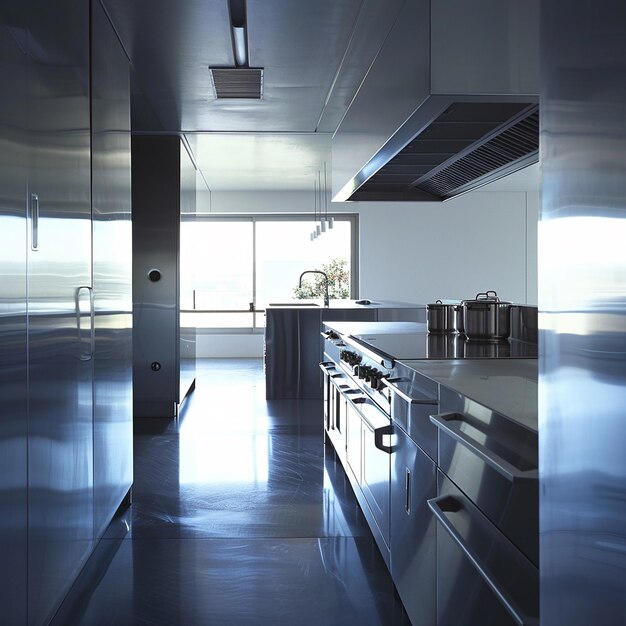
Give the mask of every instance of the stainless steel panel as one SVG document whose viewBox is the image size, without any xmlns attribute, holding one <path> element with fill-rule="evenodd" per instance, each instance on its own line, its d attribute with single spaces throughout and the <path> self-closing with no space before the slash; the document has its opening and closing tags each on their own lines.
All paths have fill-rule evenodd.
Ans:
<svg viewBox="0 0 626 626">
<path fill-rule="evenodd" d="M 93 2 L 92 18 L 92 221 L 93 243 L 94 333 L 94 520 L 96 537 L 100 537 L 131 485 L 133 477 L 132 375 L 132 254 L 129 67 L 128 60 L 99 2 Z"/>
<path fill-rule="evenodd" d="M 367 502 L 386 545 L 387 551 L 389 550 L 390 524 L 390 449 L 382 449 L 389 444 L 383 443 L 379 433 L 389 435 L 391 431 L 391 419 L 383 413 L 372 402 L 370 414 L 376 414 L 376 422 L 367 418 L 364 409 L 368 406 L 369 400 L 364 403 L 357 405 L 364 416 L 362 420 L 362 476 L 361 485 Z"/>
<path fill-rule="evenodd" d="M 404 3 L 382 47 L 350 105 L 333 138 L 332 153 L 332 197 L 344 201 L 355 189 L 344 189 L 369 161 L 430 93 L 430 1 L 420 0 Z M 368 178 L 384 163 L 379 161 L 377 165 L 372 164 L 372 171 L 365 173 L 363 177 Z"/>
<path fill-rule="evenodd" d="M 436 464 L 398 427 L 394 424 L 393 451 L 391 463 L 390 526 L 391 573 L 396 587 L 413 626 L 431 626 L 436 623 L 436 525 L 426 501 L 437 495 Z"/>
<path fill-rule="evenodd" d="M 521 4 L 513 0 L 483 0 L 473 3 L 467 3 L 462 0 L 439 0 L 431 3 L 431 93 L 495 94 L 499 93 L 520 94 L 537 94 L 539 87 L 539 0 L 530 0 Z"/>
<path fill-rule="evenodd" d="M 437 383 L 402 364 L 397 364 L 389 383 L 392 419 L 435 461 L 437 460 L 437 431 L 430 419 L 430 415 L 438 411 L 439 393 L 439 387 Z"/>
<path fill-rule="evenodd" d="M 438 466 L 524 554 L 538 567 L 539 561 L 538 528 L 538 477 L 537 434 L 466 398 L 460 394 L 442 387 L 440 401 L 441 415 L 431 418 L 438 431 Z"/>
<path fill-rule="evenodd" d="M 2 89 L 0 100 L 0 273 L 0 380 L 0 588 L 0 603 L 3 621 L 9 624 L 25 624 L 27 610 L 27 343 L 26 326 L 26 256 L 27 252 L 26 219 L 27 145 L 24 99 L 26 92 L 27 57 L 14 35 L 24 24 L 19 20 L 21 0 L 4 2 L 0 16 L 0 82 Z"/>
<path fill-rule="evenodd" d="M 318 365 L 321 359 L 320 316 L 320 309 L 303 310 L 274 308 L 266 311 L 265 353 L 266 399 L 293 398 L 322 398 L 321 374 Z"/>
<path fill-rule="evenodd" d="M 601 9 L 588 2 L 573 0 L 565 8 L 557 3 L 542 2 L 542 123 L 541 136 L 543 176 L 541 221 L 539 225 L 540 341 L 539 382 L 541 585 L 542 619 L 543 626 L 602 624 L 606 626 L 622 626 L 626 621 L 626 461 L 624 452 L 626 389 L 626 297 L 624 239 L 626 223 L 626 105 L 626 4 L 620 0 L 603 1 Z"/>
<path fill-rule="evenodd" d="M 247 29 L 250 65 L 265 68 L 264 97 L 261 101 L 215 101 L 207 66 L 233 66 L 234 60 L 227 2 L 195 2 L 173 3 L 169 0 L 106 0 L 105 4 L 111 13 L 132 58 L 138 96 L 133 104 L 136 130 L 154 130 L 245 131 L 259 132 L 278 131 L 315 131 L 361 4 L 361 0 L 321 0 L 311 3 L 274 0 L 258 5 L 249 1 L 247 7 Z M 364 70 L 362 57 L 381 42 L 375 37 L 372 42 L 360 40 L 362 48 L 354 50 L 354 64 L 347 62 L 341 82 L 341 107 L 334 103 L 332 130 L 358 87 Z M 387 5 L 380 0 L 373 5 Z"/>
<path fill-rule="evenodd" d="M 176 136 L 133 136 L 132 141 L 133 268 L 133 384 L 135 417 L 175 417 L 179 388 L 178 259 L 180 208 L 180 139 Z M 152 269 L 159 272 L 158 280 L 151 280 L 149 276 Z"/>
<path fill-rule="evenodd" d="M 34 624 L 47 623 L 86 558 L 93 543 L 93 480 L 92 363 L 88 339 L 85 347 L 81 328 L 89 327 L 91 318 L 89 289 L 91 281 L 90 117 L 89 94 L 89 5 L 68 0 L 50 3 L 32 1 L 29 18 L 27 46 L 30 61 L 28 81 L 28 128 L 31 133 L 29 193 L 39 197 L 39 241 L 36 251 L 30 250 L 28 262 L 29 421 L 28 446 L 28 622 Z"/>
<path fill-rule="evenodd" d="M 539 626 L 538 569 L 518 551 L 442 473 L 438 472 L 438 497 L 428 503 L 437 522 L 437 626 Z"/>
<path fill-rule="evenodd" d="M 179 345 L 178 349 L 179 369 L 179 387 L 177 401 L 181 405 L 187 394 L 195 387 L 196 369 L 196 327 L 180 327 L 180 306 L 177 306 L 178 317 L 177 324 L 179 331 Z M 180 160 L 181 165 L 180 180 L 180 213 L 188 216 L 196 213 L 196 191 L 197 187 L 195 166 L 184 144 L 182 142 L 180 148 L 181 153 Z M 180 264 L 180 236 L 177 251 L 178 275 L 178 287 L 176 297 L 177 303 L 180 303 L 181 284 L 185 281 L 186 277 L 181 275 Z"/>
<path fill-rule="evenodd" d="M 346 472 L 350 468 L 359 485 L 362 480 L 362 432 L 361 417 L 352 404 L 348 402 L 346 406 L 346 424 L 347 428 L 346 439 L 346 463 L 347 461 Z"/>
</svg>

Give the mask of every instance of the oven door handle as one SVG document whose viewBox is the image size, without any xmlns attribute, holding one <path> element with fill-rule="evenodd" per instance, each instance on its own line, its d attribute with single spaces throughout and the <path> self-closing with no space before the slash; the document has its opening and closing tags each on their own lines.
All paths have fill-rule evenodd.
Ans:
<svg viewBox="0 0 626 626">
<path fill-rule="evenodd" d="M 519 607 L 517 603 L 495 578 L 489 568 L 455 526 L 446 513 L 457 513 L 462 510 L 471 518 L 472 512 L 464 505 L 462 500 L 451 495 L 443 495 L 427 501 L 429 507 L 437 520 L 462 551 L 468 560 L 496 596 L 501 604 L 519 626 L 538 626 L 539 622 L 537 618 L 529 616 Z"/>
<path fill-rule="evenodd" d="M 320 363 L 319 366 L 323 373 L 331 378 L 337 378 L 343 375 L 339 372 L 333 372 L 333 370 L 336 370 L 336 365 L 332 362 L 325 361 Z"/>
<path fill-rule="evenodd" d="M 383 436 L 393 435 L 393 427 L 390 425 L 385 426 L 374 429 L 374 444 L 376 448 L 386 453 L 391 455 L 394 450 L 393 446 L 384 445 L 383 440 Z"/>
<path fill-rule="evenodd" d="M 524 470 L 520 469 L 501 457 L 484 445 L 480 443 L 463 432 L 451 423 L 454 420 L 458 420 L 463 421 L 463 415 L 455 412 L 430 415 L 430 421 L 443 433 L 447 435 L 462 445 L 484 461 L 488 465 L 500 474 L 510 482 L 514 482 L 522 480 L 538 480 L 538 469 Z"/>
</svg>

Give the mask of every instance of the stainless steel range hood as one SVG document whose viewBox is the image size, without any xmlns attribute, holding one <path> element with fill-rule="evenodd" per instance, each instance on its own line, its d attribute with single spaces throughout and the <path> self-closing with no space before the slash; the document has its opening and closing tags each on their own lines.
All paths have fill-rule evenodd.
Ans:
<svg viewBox="0 0 626 626">
<path fill-rule="evenodd" d="M 333 200 L 338 201 L 360 200 L 441 201 L 471 190 L 538 161 L 539 21 L 539 0 L 480 0 L 470 3 L 465 0 L 407 0 L 333 138 Z"/>
</svg>

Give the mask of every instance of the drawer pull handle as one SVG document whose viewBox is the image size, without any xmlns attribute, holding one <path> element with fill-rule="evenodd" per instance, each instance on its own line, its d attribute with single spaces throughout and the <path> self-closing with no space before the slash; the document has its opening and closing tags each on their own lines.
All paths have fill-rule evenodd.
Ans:
<svg viewBox="0 0 626 626">
<path fill-rule="evenodd" d="M 462 511 L 471 518 L 475 515 L 463 505 L 462 500 L 451 495 L 443 495 L 427 501 L 429 507 L 440 524 L 462 551 L 464 555 L 496 596 L 501 604 L 519 626 L 538 626 L 539 620 L 526 614 L 518 605 L 508 592 L 495 578 L 493 574 L 463 535 L 446 513 L 456 513 Z M 497 532 L 494 526 L 494 533 Z"/>
<path fill-rule="evenodd" d="M 501 457 L 484 445 L 469 436 L 452 423 L 455 420 L 462 420 L 463 416 L 457 413 L 445 413 L 437 415 L 431 415 L 430 420 L 438 429 L 462 445 L 484 461 L 489 466 L 511 482 L 522 480 L 538 480 L 538 473 L 537 469 L 525 470 L 520 469 Z"/>
</svg>

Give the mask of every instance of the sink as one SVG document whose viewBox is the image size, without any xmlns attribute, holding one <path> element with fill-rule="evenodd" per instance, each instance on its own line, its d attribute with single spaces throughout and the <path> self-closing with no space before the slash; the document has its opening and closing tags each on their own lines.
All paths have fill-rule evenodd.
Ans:
<svg viewBox="0 0 626 626">
<path fill-rule="evenodd" d="M 306 302 L 292 302 L 288 303 L 269 303 L 269 306 L 274 307 L 319 307 L 320 305 L 316 303 Z"/>
</svg>

